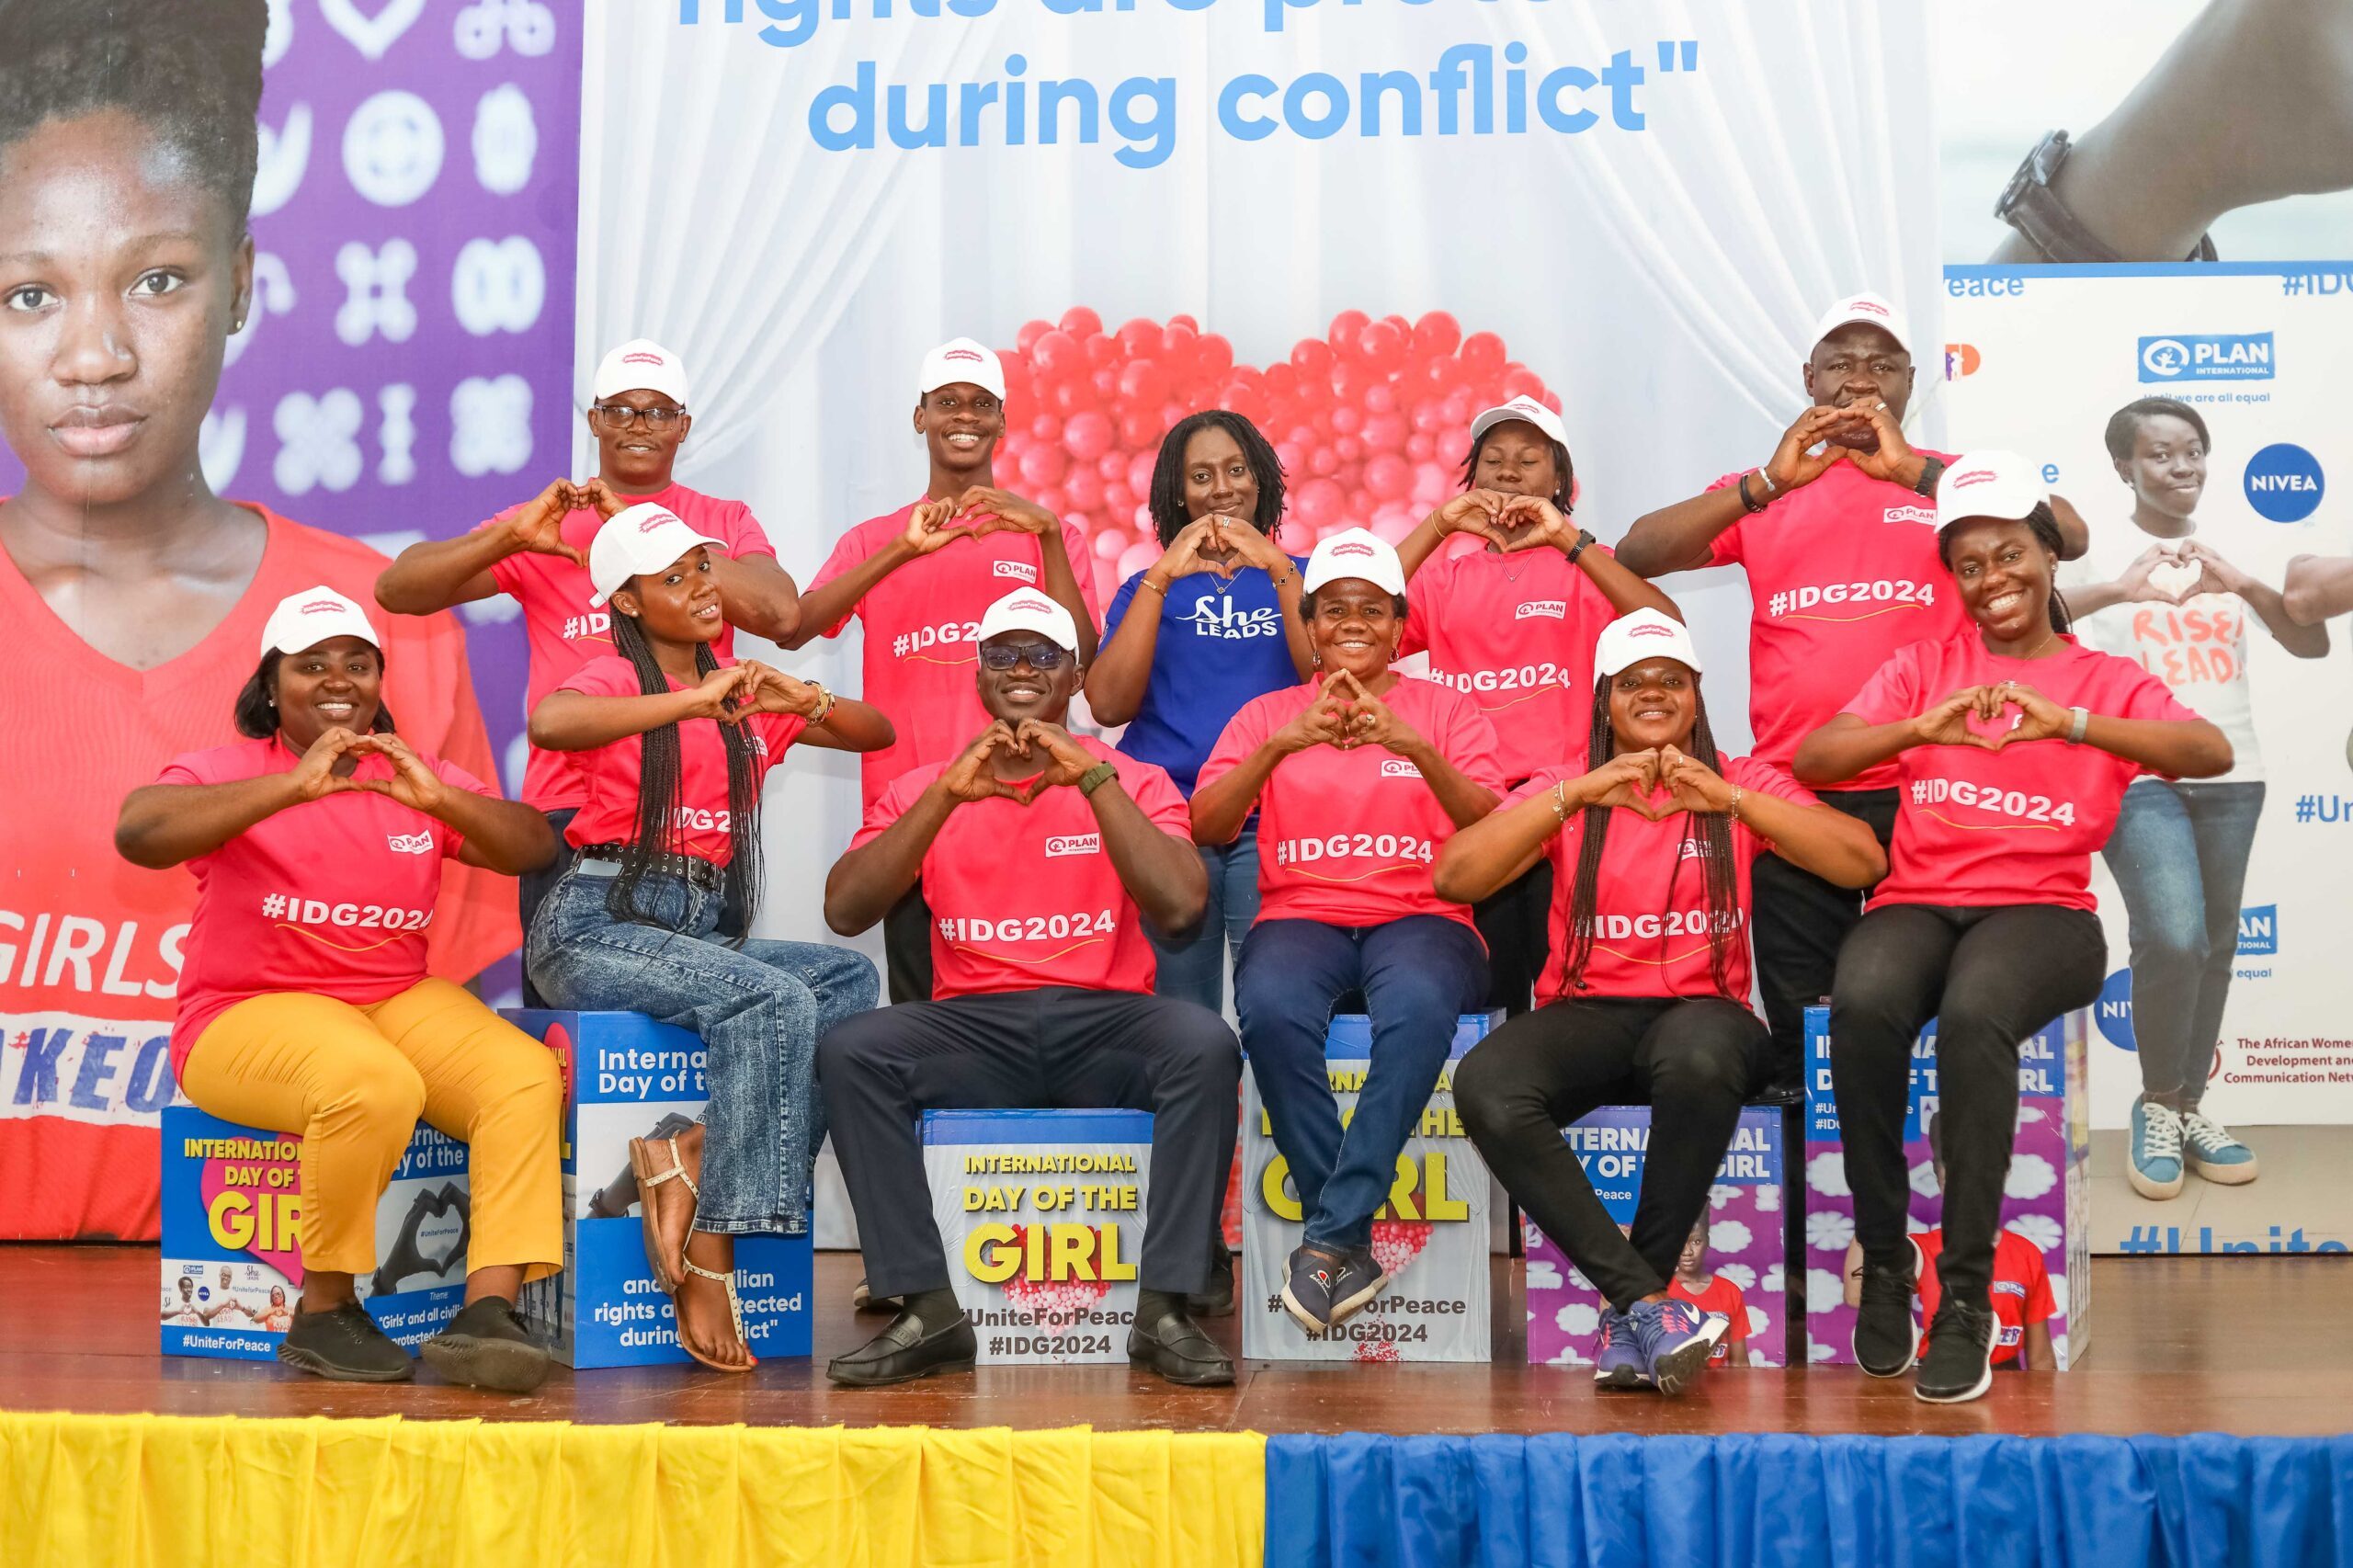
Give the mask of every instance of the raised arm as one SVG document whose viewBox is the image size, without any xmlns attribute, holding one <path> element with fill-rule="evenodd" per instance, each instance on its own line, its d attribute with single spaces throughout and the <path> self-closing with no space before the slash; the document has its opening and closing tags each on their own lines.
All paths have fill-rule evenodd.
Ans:
<svg viewBox="0 0 2353 1568">
<path fill-rule="evenodd" d="M 762 666 L 745 662 L 715 670 L 695 687 L 653 695 L 601 696 L 563 688 L 551 693 L 532 710 L 529 723 L 529 742 L 546 751 L 585 751 L 675 722 L 699 718 L 722 719 L 729 715 L 737 687 Z"/>
<path fill-rule="evenodd" d="M 1824 803 L 1802 804 L 1765 791 L 1738 789 L 1695 757 L 1668 745 L 1660 751 L 1659 776 L 1675 805 L 1686 810 L 1732 815 L 1771 844 L 1777 855 L 1836 885 L 1858 889 L 1871 886 L 1887 875 L 1887 860 L 1869 824 Z"/>
<path fill-rule="evenodd" d="M 880 710 L 861 701 L 835 696 L 813 683 L 803 682 L 756 661 L 744 661 L 749 670 L 736 694 L 739 710 L 747 706 L 764 712 L 799 715 L 809 722 L 798 738 L 799 744 L 851 752 L 884 750 L 895 742 L 894 725 Z"/>
<path fill-rule="evenodd" d="M 924 858 L 952 812 L 963 804 L 999 794 L 1020 800 L 1021 796 L 994 778 L 992 754 L 1016 747 L 1012 729 L 1000 720 L 990 725 L 951 765 L 924 789 L 914 802 L 873 840 L 846 851 L 828 874 L 823 908 L 828 927 L 840 936 L 855 936 L 873 926 L 919 881 Z"/>
<path fill-rule="evenodd" d="M 418 542 L 405 550 L 379 576 L 374 594 L 381 608 L 397 614 L 426 615 L 494 596 L 500 591 L 490 569 L 498 562 L 519 552 L 545 553 L 585 565 L 581 553 L 560 537 L 563 519 L 570 510 L 591 505 L 587 488 L 563 477 L 552 482 L 507 519 L 445 540 Z"/>
<path fill-rule="evenodd" d="M 114 844 L 125 860 L 146 869 L 164 869 L 210 853 L 280 810 L 357 787 L 347 778 L 336 776 L 335 767 L 346 753 L 360 748 L 362 737 L 351 730 L 335 726 L 320 734 L 292 770 L 221 784 L 153 784 L 131 790 L 119 809 Z"/>
<path fill-rule="evenodd" d="M 2286 571 L 2283 605 L 2289 617 L 2300 624 L 2313 625 L 2353 609 L 2353 556 L 2327 557 L 2307 554 L 2290 559 Z"/>
<path fill-rule="evenodd" d="M 1207 905 L 1208 881 L 1200 858 L 1190 841 L 1174 836 L 1154 824 L 1115 776 L 1086 797 L 1102 833 L 1103 844 L 1125 889 L 1149 920 L 1164 933 L 1179 933 L 1198 925 Z M 1035 788 L 1074 787 L 1099 761 L 1058 726 L 1029 719 L 1016 731 L 1017 744 L 1043 755 L 1046 766 Z"/>
<path fill-rule="evenodd" d="M 814 584 L 798 597 L 798 621 L 787 637 L 770 639 L 788 650 L 798 649 L 846 620 L 861 599 L 892 572 L 913 561 L 972 535 L 972 528 L 953 524 L 954 501 L 927 500 L 914 506 L 905 528 L 855 566 L 830 580 Z"/>
<path fill-rule="evenodd" d="M 1233 842 L 1257 802 L 1277 765 L 1286 756 L 1317 744 L 1337 744 L 1347 739 L 1341 721 L 1342 697 L 1335 677 L 1328 679 L 1313 702 L 1225 771 L 1197 789 L 1190 801 L 1193 842 L 1208 846 Z"/>
<path fill-rule="evenodd" d="M 1738 487 L 1730 485 L 1668 505 L 1637 518 L 1617 548 L 1617 560 L 1632 573 L 1646 579 L 1707 565 L 1715 540 L 1746 514 Z M 1750 494 L 1761 504 L 1816 478 L 1836 460 L 1835 451 L 1814 451 L 1832 429 L 1855 423 L 1852 413 L 1827 405 L 1810 406 L 1787 428 L 1770 460 L 1750 473 Z"/>
<path fill-rule="evenodd" d="M 356 788 L 383 795 L 447 824 L 461 836 L 458 858 L 461 863 L 515 876 L 540 869 L 553 860 L 559 848 L 556 835 L 543 812 L 521 803 L 448 784 L 395 734 L 364 736 L 352 750 L 377 752 L 393 763 L 392 778 L 356 783 Z"/>
<path fill-rule="evenodd" d="M 1053 514 L 1033 502 L 999 487 L 976 485 L 968 489 L 957 502 L 958 516 L 966 519 L 982 514 L 994 514 L 999 526 L 1032 534 L 1038 540 L 1041 562 L 1040 587 L 1070 613 L 1078 631 L 1081 665 L 1093 662 L 1097 650 L 1097 629 L 1068 554 L 1062 524 Z"/>
<path fill-rule="evenodd" d="M 1676 602 L 1597 544 L 1547 498 L 1529 496 L 1507 497 L 1496 522 L 1507 535 L 1526 523 L 1531 527 L 1506 548 L 1506 552 L 1542 548 L 1556 549 L 1578 567 L 1620 616 L 1648 608 L 1680 621 L 1683 618 Z"/>
</svg>

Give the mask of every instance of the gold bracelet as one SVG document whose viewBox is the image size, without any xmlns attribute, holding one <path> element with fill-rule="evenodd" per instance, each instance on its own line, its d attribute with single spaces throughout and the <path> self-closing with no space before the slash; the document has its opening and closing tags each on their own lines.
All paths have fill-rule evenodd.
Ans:
<svg viewBox="0 0 2353 1568">
<path fill-rule="evenodd" d="M 1738 822 L 1741 802 L 1745 792 L 1742 787 L 1734 785 L 1732 790 L 1732 793 L 1726 814 L 1733 821 Z"/>
<path fill-rule="evenodd" d="M 1565 801 L 1565 779 L 1557 781 L 1552 793 L 1553 809 L 1559 823 L 1565 824 L 1569 817 L 1569 809 Z"/>
<path fill-rule="evenodd" d="M 1139 587 L 1143 588 L 1148 588 L 1165 598 L 1165 589 L 1153 582 L 1147 574 L 1139 578 Z"/>
<path fill-rule="evenodd" d="M 823 724 L 835 708 L 837 699 L 819 682 L 809 683 L 818 695 L 818 705 L 805 722 L 811 724 Z"/>
</svg>

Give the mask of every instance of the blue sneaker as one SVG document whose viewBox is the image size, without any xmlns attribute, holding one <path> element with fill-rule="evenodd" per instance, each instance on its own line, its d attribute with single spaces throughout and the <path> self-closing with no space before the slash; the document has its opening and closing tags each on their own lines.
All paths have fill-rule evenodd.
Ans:
<svg viewBox="0 0 2353 1568">
<path fill-rule="evenodd" d="M 1706 1364 L 1715 1343 L 1728 1325 L 1722 1316 L 1702 1313 L 1694 1304 L 1670 1298 L 1663 1301 L 1638 1301 L 1630 1313 L 1642 1369 L 1649 1383 L 1664 1394 L 1677 1395 Z"/>
<path fill-rule="evenodd" d="M 1322 1335 L 1360 1311 L 1373 1300 L 1389 1277 L 1381 1271 L 1369 1248 L 1357 1248 L 1336 1256 L 1321 1249 L 1302 1245 L 1290 1256 L 1281 1300 L 1286 1310 L 1311 1335 Z"/>
<path fill-rule="evenodd" d="M 2129 1181 L 2135 1191 L 2147 1199 L 2167 1200 L 2178 1195 L 2183 1186 L 2183 1126 L 2180 1115 L 2170 1108 L 2143 1099 L 2135 1102 L 2131 1122 Z"/>
<path fill-rule="evenodd" d="M 1613 1390 L 1633 1390 L 1644 1386 L 1645 1379 L 1643 1358 L 1636 1340 L 1632 1317 L 1604 1304 L 1594 1353 L 1596 1385 Z"/>
<path fill-rule="evenodd" d="M 2256 1180 L 2259 1169 L 2255 1153 L 2223 1128 L 2195 1110 L 2183 1113 L 2180 1122 L 2188 1166 L 2206 1181 L 2221 1185 L 2243 1185 Z"/>
</svg>

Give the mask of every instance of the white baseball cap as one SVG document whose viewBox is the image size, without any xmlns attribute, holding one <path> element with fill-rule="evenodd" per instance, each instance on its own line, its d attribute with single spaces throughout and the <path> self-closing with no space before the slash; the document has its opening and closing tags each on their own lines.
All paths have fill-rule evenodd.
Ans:
<svg viewBox="0 0 2353 1568">
<path fill-rule="evenodd" d="M 1808 343 L 1809 352 L 1837 329 L 1851 323 L 1866 323 L 1889 333 L 1908 354 L 1912 351 L 1910 331 L 1904 316 L 1884 296 L 1867 291 L 1845 297 L 1835 303 L 1818 319 Z"/>
<path fill-rule="evenodd" d="M 928 394 L 941 387 L 961 382 L 976 385 L 1002 400 L 1005 395 L 1005 378 L 1000 359 L 995 352 L 971 338 L 958 337 L 933 348 L 924 357 L 919 376 L 918 396 Z"/>
<path fill-rule="evenodd" d="M 1938 482 L 1937 494 L 1938 525 L 1941 528 L 1971 517 L 2021 520 L 2049 498 L 2036 466 L 2016 452 L 1990 449 L 1961 454 L 1946 469 Z"/>
<path fill-rule="evenodd" d="M 1563 446 L 1567 445 L 1565 430 L 1559 415 L 1537 400 L 1522 394 L 1501 405 L 1484 410 L 1472 419 L 1470 428 L 1471 437 L 1475 442 L 1488 430 L 1497 425 L 1515 420 L 1529 423 L 1552 440 Z"/>
<path fill-rule="evenodd" d="M 264 658 L 275 653 L 300 653 L 338 636 L 354 636 L 381 650 L 381 641 L 359 604 L 331 587 L 319 585 L 283 598 L 272 611 L 263 629 L 260 653 Z"/>
<path fill-rule="evenodd" d="M 588 601 L 593 608 L 607 605 L 612 594 L 636 575 L 664 569 L 699 545 L 725 548 L 721 541 L 693 528 L 669 509 L 652 503 L 641 503 L 626 508 L 601 526 L 589 549 L 589 571 L 594 590 Z"/>
<path fill-rule="evenodd" d="M 686 370 L 677 357 L 650 339 L 632 339 L 610 350 L 600 361 L 592 382 L 591 397 L 598 401 L 634 390 L 648 390 L 666 396 L 682 408 L 688 405 L 688 383 Z"/>
<path fill-rule="evenodd" d="M 1697 674 L 1703 666 L 1688 630 L 1683 623 L 1653 608 L 1644 608 L 1611 621 L 1597 639 L 1595 664 L 1597 679 L 1608 679 L 1643 660 L 1655 657 L 1675 658 Z"/>
<path fill-rule="evenodd" d="M 1068 610 L 1047 594 L 1033 588 L 1021 588 L 1004 596 L 987 608 L 978 624 L 974 640 L 976 646 L 1006 632 L 1024 630 L 1040 633 L 1075 656 L 1080 648 L 1075 621 Z"/>
<path fill-rule="evenodd" d="M 1364 528 L 1352 528 L 1337 532 L 1314 545 L 1303 576 L 1303 592 L 1313 593 L 1328 583 L 1349 578 L 1363 579 L 1394 597 L 1405 594 L 1405 574 L 1395 549 Z"/>
</svg>

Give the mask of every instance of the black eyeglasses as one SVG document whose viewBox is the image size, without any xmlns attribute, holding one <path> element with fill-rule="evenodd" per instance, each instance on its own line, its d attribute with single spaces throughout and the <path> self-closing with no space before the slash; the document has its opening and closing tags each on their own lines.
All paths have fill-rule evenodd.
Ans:
<svg viewBox="0 0 2353 1568">
<path fill-rule="evenodd" d="M 1012 645 L 993 642 L 982 646 L 979 651 L 982 663 L 990 669 L 1007 672 L 1025 661 L 1036 671 L 1043 672 L 1054 670 L 1069 656 L 1067 651 L 1052 643 L 1038 642 Z"/>
<path fill-rule="evenodd" d="M 626 429 L 642 420 L 653 432 L 665 432 L 686 415 L 683 409 L 667 405 L 642 409 L 620 403 L 596 403 L 590 409 L 605 424 L 617 429 Z"/>
</svg>

